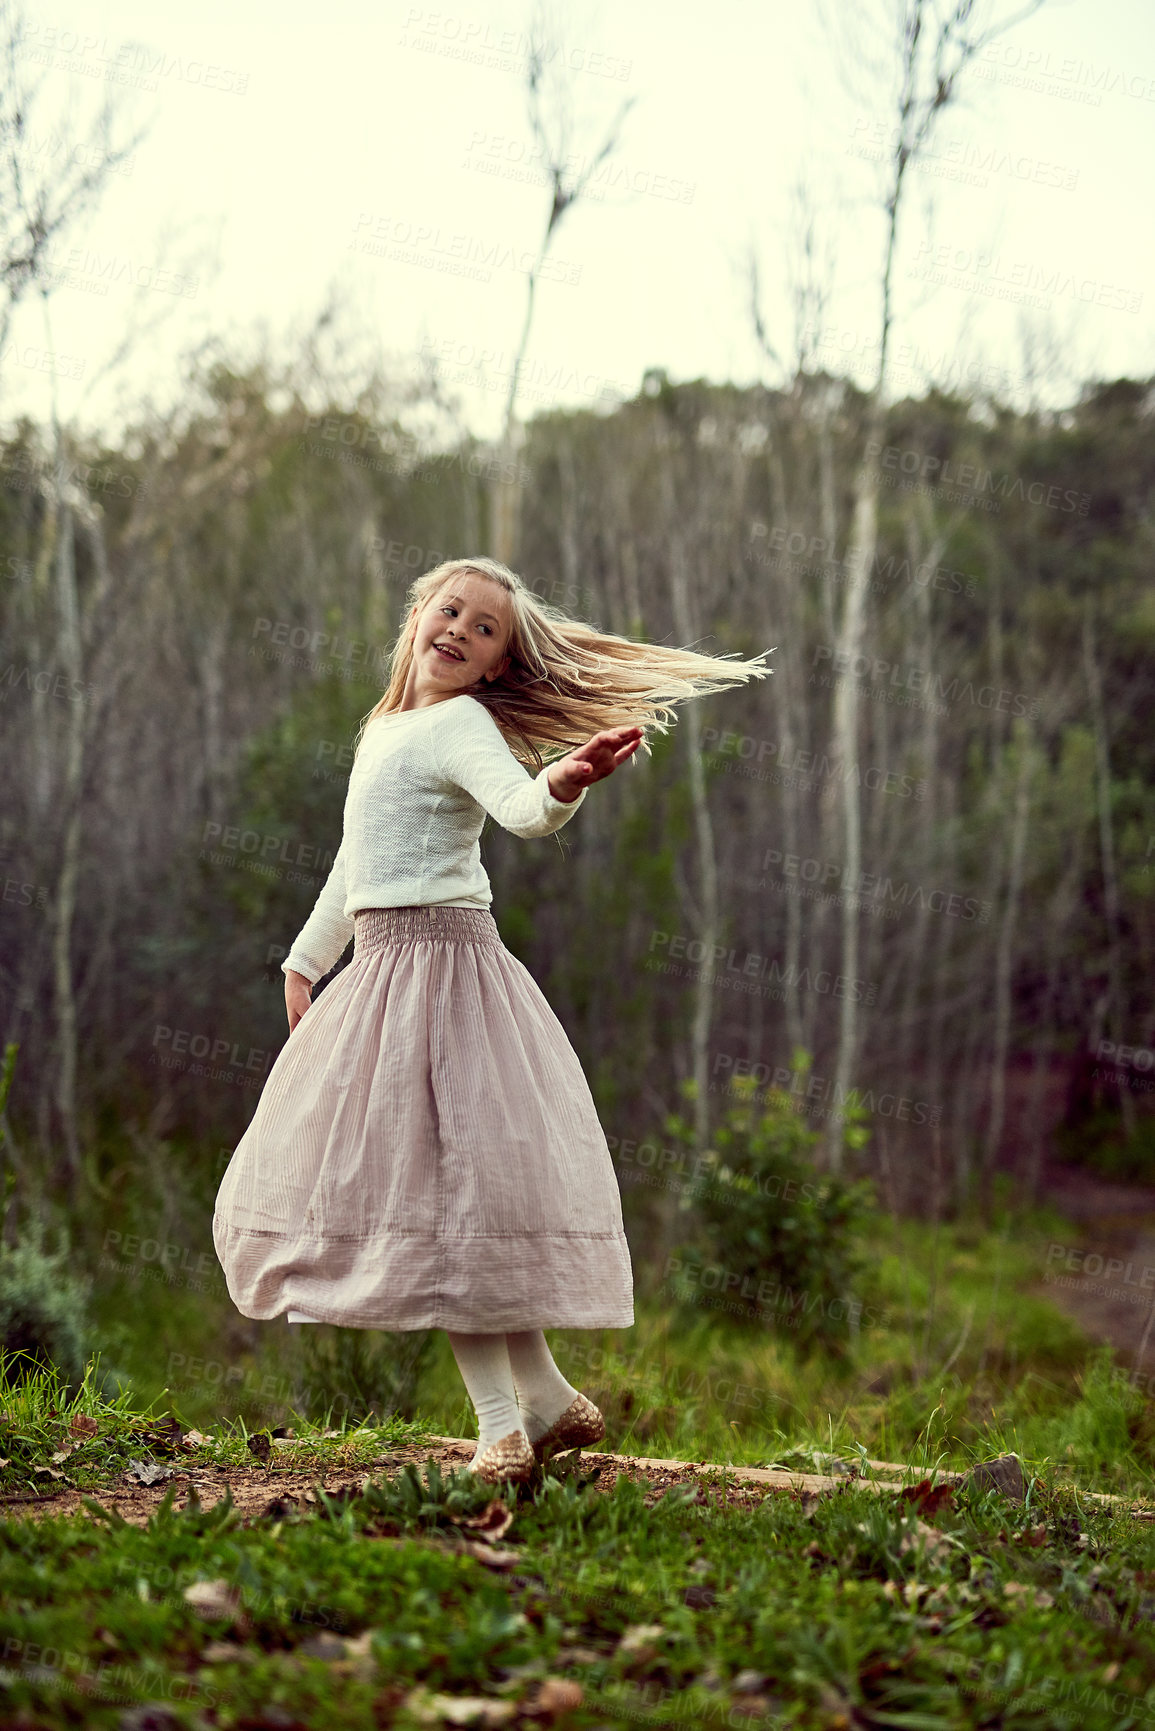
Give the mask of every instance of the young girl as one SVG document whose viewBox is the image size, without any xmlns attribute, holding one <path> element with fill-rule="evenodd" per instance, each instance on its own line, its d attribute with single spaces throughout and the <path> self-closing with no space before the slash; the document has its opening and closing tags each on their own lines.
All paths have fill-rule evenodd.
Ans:
<svg viewBox="0 0 1155 1731">
<path fill-rule="evenodd" d="M 231 1296 L 243 1315 L 398 1331 L 445 1328 L 479 1423 L 472 1469 L 486 1480 L 523 1479 L 550 1453 L 600 1440 L 603 1415 L 560 1374 L 544 1339 L 543 1328 L 622 1328 L 634 1325 L 632 1269 L 612 1158 L 576 1053 L 530 972 L 501 944 L 478 842 L 486 814 L 521 838 L 552 835 L 573 817 L 593 784 L 607 777 L 673 715 L 672 702 L 770 672 L 765 666 L 636 642 L 595 630 L 542 603 L 514 572 L 485 557 L 446 561 L 411 584 L 408 619 L 391 656 L 388 688 L 361 728 L 345 802 L 342 841 L 313 911 L 283 964 L 290 1036 L 271 1069 L 251 1124 L 236 1148 L 215 1200 L 214 1241 Z M 312 1002 L 310 993 L 354 937 L 353 959 Z M 596 945 L 599 933 L 577 927 L 574 941 Z"/>
</svg>

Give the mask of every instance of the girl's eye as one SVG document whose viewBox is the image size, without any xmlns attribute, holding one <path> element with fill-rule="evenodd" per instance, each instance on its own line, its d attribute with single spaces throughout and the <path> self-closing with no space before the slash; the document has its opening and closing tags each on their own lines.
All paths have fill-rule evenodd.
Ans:
<svg viewBox="0 0 1155 1731">
<path fill-rule="evenodd" d="M 452 604 L 445 604 L 440 610 L 452 614 L 456 614 L 457 610 Z M 493 627 L 483 623 L 478 628 L 485 631 L 490 635 L 494 634 Z"/>
</svg>

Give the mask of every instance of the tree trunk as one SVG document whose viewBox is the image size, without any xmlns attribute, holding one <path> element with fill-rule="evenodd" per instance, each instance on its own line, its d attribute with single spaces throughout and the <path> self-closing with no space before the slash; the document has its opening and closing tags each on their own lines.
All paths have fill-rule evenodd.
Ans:
<svg viewBox="0 0 1155 1731">
<path fill-rule="evenodd" d="M 995 1027 L 991 1062 L 990 1103 L 983 1167 L 982 1198 L 984 1213 L 990 1213 L 994 1172 L 1005 1120 L 1006 1070 L 1009 1047 L 1013 956 L 1029 821 L 1034 748 L 1029 723 L 1023 723 L 1018 736 L 1019 760 L 1012 825 L 1011 849 L 1006 898 L 995 955 Z"/>
<path fill-rule="evenodd" d="M 1090 697 L 1096 761 L 1096 788 L 1104 898 L 1108 945 L 1108 976 L 1111 1019 L 1115 1040 L 1120 1044 L 1127 1044 L 1126 1016 L 1121 963 L 1121 934 L 1118 881 L 1115 858 L 1111 804 L 1109 748 L 1091 602 L 1088 597 L 1084 614 L 1083 645 L 1084 666 Z M 1123 1128 L 1128 1141 L 1134 1137 L 1136 1124 L 1135 1104 L 1130 1091 L 1124 1082 L 1119 1091 Z"/>
</svg>

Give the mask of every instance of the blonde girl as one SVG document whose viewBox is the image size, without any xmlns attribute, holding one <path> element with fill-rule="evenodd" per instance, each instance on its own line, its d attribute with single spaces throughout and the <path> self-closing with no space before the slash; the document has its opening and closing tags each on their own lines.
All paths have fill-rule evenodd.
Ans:
<svg viewBox="0 0 1155 1731">
<path fill-rule="evenodd" d="M 593 629 L 544 603 L 504 564 L 481 557 L 450 560 L 414 580 L 386 691 L 361 726 L 345 801 L 342 838 L 330 875 L 283 965 L 290 1036 L 271 1069 L 252 1121 L 234 1153 L 217 1195 L 213 1237 L 233 1301 L 244 1316 L 399 1331 L 445 1328 L 479 1423 L 472 1470 L 487 1480 L 523 1479 L 550 1453 L 600 1440 L 605 1426 L 597 1407 L 563 1378 L 546 1345 L 544 1328 L 627 1328 L 634 1324 L 632 1268 L 613 1163 L 578 1056 L 533 977 L 500 941 L 478 840 L 487 814 L 519 837 L 547 837 L 573 818 L 594 784 L 610 775 L 674 717 L 674 703 L 770 672 L 759 663 L 642 643 Z M 353 959 L 313 1001 L 312 990 L 353 938 Z M 577 923 L 574 943 L 598 941 Z"/>
</svg>

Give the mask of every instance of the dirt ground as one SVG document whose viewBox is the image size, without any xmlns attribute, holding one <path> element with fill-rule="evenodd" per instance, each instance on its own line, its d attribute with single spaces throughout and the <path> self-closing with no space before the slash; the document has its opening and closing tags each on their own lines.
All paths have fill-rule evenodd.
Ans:
<svg viewBox="0 0 1155 1731">
<path fill-rule="evenodd" d="M 1129 1364 L 1151 1375 L 1155 1392 L 1155 1273 L 1150 1286 L 1141 1285 L 1146 1268 L 1155 1270 L 1155 1188 L 1111 1183 L 1073 1168 L 1055 1167 L 1046 1174 L 1045 1193 L 1079 1228 L 1062 1255 L 1052 1255 L 1045 1272 L 1057 1277 L 1040 1281 L 1039 1291 L 1074 1318 L 1091 1338 L 1111 1343 Z M 466 1466 L 476 1448 L 475 1440 L 440 1437 L 428 1444 L 399 1447 L 371 1461 L 345 1466 L 330 1457 L 324 1468 L 295 1466 L 293 1442 L 279 1439 L 267 1465 L 181 1467 L 179 1459 L 165 1460 L 171 1470 L 164 1480 L 148 1487 L 127 1476 L 92 1493 L 64 1483 L 48 1485 L 36 1496 L 0 1499 L 0 1517 L 38 1518 L 50 1514 L 78 1514 L 92 1519 L 85 1496 L 143 1526 L 176 1481 L 175 1509 L 186 1507 L 191 1489 L 207 1509 L 230 1491 L 242 1518 L 257 1518 L 316 1501 L 318 1487 L 330 1494 L 357 1492 L 369 1476 L 394 1476 L 410 1461 L 420 1466 L 435 1459 L 445 1471 Z M 583 1473 L 599 1472 L 594 1489 L 608 1493 L 622 1474 L 646 1485 L 646 1502 L 656 1501 L 672 1487 L 701 1480 L 703 1497 L 736 1507 L 751 1507 L 772 1491 L 806 1498 L 836 1493 L 856 1481 L 881 1492 L 897 1490 L 918 1476 L 898 1463 L 870 1462 L 877 1477 L 859 1481 L 847 1470 L 824 1475 L 626 1456 L 586 1449 L 580 1457 Z M 1107 1275 L 1084 1269 L 1087 1257 L 1118 1260 L 1122 1268 Z M 1155 1520 L 1155 1510 L 1131 1504 L 1135 1517 Z M 959 1474 L 939 1473 L 935 1483 L 957 1482 Z M 1088 1499 L 1108 1503 L 1121 1501 L 1088 1493 Z"/>
<path fill-rule="evenodd" d="M 1090 1338 L 1112 1345 L 1128 1367 L 1155 1378 L 1155 1188 L 1112 1183 L 1076 1168 L 1053 1167 L 1046 1173 L 1044 1191 L 1048 1201 L 1078 1225 L 1078 1233 L 1061 1257 L 1056 1244 L 1038 1290 L 1073 1318 Z M 1107 1268 L 1114 1261 L 1119 1269 Z"/>
<path fill-rule="evenodd" d="M 186 1508 L 193 1488 L 202 1508 L 212 1508 L 229 1491 L 242 1518 L 274 1517 L 317 1502 L 318 1488 L 331 1495 L 357 1493 L 371 1477 L 394 1477 L 410 1461 L 420 1466 L 435 1460 L 445 1472 L 466 1466 L 476 1448 L 476 1440 L 439 1437 L 427 1444 L 398 1447 L 372 1461 L 345 1468 L 331 1460 L 324 1468 L 295 1466 L 292 1441 L 278 1441 L 268 1464 L 248 1466 L 199 1466 L 182 1469 L 176 1460 L 167 1479 L 147 1487 L 125 1474 L 113 1484 L 89 1493 L 68 1485 L 55 1486 L 34 1497 L 0 1499 L 0 1516 L 32 1519 L 63 1514 L 96 1518 L 85 1502 L 86 1497 L 137 1525 L 144 1525 L 175 1482 L 174 1509 Z M 595 1490 L 608 1493 L 622 1475 L 646 1486 L 646 1503 L 654 1503 L 676 1485 L 699 1484 L 703 1501 L 734 1508 L 753 1508 L 768 1494 L 791 1494 L 806 1502 L 824 1494 L 838 1494 L 854 1485 L 891 1495 L 916 1481 L 918 1473 L 897 1463 L 870 1461 L 873 1477 L 862 1479 L 850 1468 L 818 1474 L 627 1456 L 585 1449 L 579 1456 L 583 1474 L 598 1473 Z M 1084 1493 L 1090 1501 L 1128 1505 L 1136 1518 L 1155 1520 L 1155 1509 L 1094 1493 Z M 963 1475 L 944 1471 L 935 1475 L 935 1484 L 957 1484 Z"/>
</svg>

